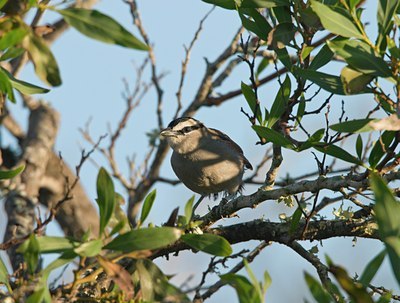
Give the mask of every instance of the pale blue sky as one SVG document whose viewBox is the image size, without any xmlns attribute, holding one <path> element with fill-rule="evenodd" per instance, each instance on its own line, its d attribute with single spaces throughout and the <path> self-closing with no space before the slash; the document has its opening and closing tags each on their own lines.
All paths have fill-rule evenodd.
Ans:
<svg viewBox="0 0 400 303">
<path fill-rule="evenodd" d="M 114 128 L 124 109 L 124 100 L 120 97 L 124 89 L 122 78 L 133 84 L 135 80 L 135 65 L 140 65 L 146 53 L 101 43 L 90 39 L 71 29 L 51 47 L 60 66 L 63 85 L 42 96 L 62 114 L 61 127 L 56 147 L 71 166 L 79 162 L 81 146 L 89 148 L 77 131 L 92 117 L 91 127 L 93 138 L 106 133 L 108 122 Z M 161 83 L 164 90 L 164 120 L 168 123 L 176 108 L 176 96 L 180 74 L 180 63 L 184 57 L 183 44 L 189 44 L 201 18 L 208 12 L 211 6 L 200 1 L 169 0 L 171 1 L 147 0 L 138 2 L 144 25 L 154 46 L 159 72 L 169 72 Z M 264 270 L 268 270 L 272 278 L 272 284 L 267 296 L 267 302 L 299 302 L 309 295 L 303 277 L 304 270 L 315 275 L 315 270 L 304 260 L 289 249 L 278 244 L 272 244 L 250 265 L 261 280 Z M 231 39 L 241 22 L 235 12 L 216 8 L 204 24 L 204 29 L 193 50 L 183 91 L 183 101 L 186 105 L 192 100 L 205 70 L 204 57 L 213 60 Z M 257 138 L 251 129 L 245 116 L 240 111 L 240 107 L 247 108 L 244 98 L 239 97 L 217 108 L 203 108 L 196 117 L 208 125 L 222 130 L 240 144 L 253 165 L 262 158 L 265 148 L 255 144 Z M 146 132 L 154 128 L 156 124 L 155 109 L 156 101 L 155 94 L 151 91 L 134 113 L 117 147 L 117 155 L 122 170 L 126 173 L 125 156 L 137 155 L 136 160 L 140 162 L 146 150 L 147 142 Z M 350 275 L 360 274 L 367 262 L 381 250 L 382 246 L 369 240 L 359 240 L 353 248 L 352 239 L 336 239 L 323 242 L 319 255 L 324 260 L 324 253 L 328 253 L 334 261 L 348 268 Z M 177 206 L 182 207 L 192 193 L 182 186 L 157 185 L 158 195 L 149 219 L 156 224 L 164 222 L 168 214 Z M 193 273 L 205 271 L 209 258 L 202 253 L 195 254 L 186 252 L 168 262 L 158 261 L 167 274 L 180 273 L 172 280 L 179 285 Z M 296 175 L 306 172 L 310 167 L 316 168 L 310 151 L 300 154 L 285 152 L 285 160 L 279 177 L 284 177 L 288 173 Z M 95 8 L 113 17 L 135 34 L 128 6 L 121 1 L 103 0 Z M 279 213 L 286 212 L 290 215 L 294 211 L 274 202 L 266 202 L 255 210 L 245 210 L 239 213 L 241 221 L 264 217 L 277 222 Z M 94 199 L 97 167 L 88 162 L 83 169 L 81 177 L 89 195 Z M 354 118 L 361 117 L 363 110 L 368 110 L 364 102 L 371 102 L 371 97 L 363 95 L 345 99 L 352 101 L 345 105 Z M 218 92 L 225 92 L 240 87 L 240 81 L 248 82 L 248 69 L 242 66 Z M 278 89 L 278 83 L 274 82 L 260 90 L 260 98 L 265 105 L 271 104 Z M 236 302 L 236 296 L 230 288 L 226 287 L 206 302 Z M 392 274 L 387 265 L 379 271 L 377 286 L 384 284 L 389 287 L 396 287 Z M 22 79 L 40 84 L 29 66 L 21 75 Z M 376 7 L 375 1 L 368 1 L 368 18 L 373 23 Z M 162 176 L 174 177 L 167 160 L 162 169 Z M 18 104 L 10 106 L 15 113 L 22 117 L 27 113 Z M 104 159 L 96 153 L 94 160 L 101 165 L 106 165 Z M 323 117 L 308 123 L 311 128 L 323 122 Z M 56 226 L 52 225 L 47 232 L 59 234 Z M 248 242 L 234 247 L 236 251 L 249 246 Z M 252 193 L 256 188 L 247 185 L 245 193 Z M 204 212 L 209 203 L 205 202 L 199 210 Z M 307 248 L 319 243 L 304 243 Z M 335 115 L 340 107 L 332 106 Z M 341 69 L 337 66 L 331 66 L 332 71 Z M 232 224 L 240 219 L 234 219 L 227 222 Z M 193 282 L 200 281 L 197 275 Z M 336 98 L 339 105 L 342 98 Z M 48 21 L 55 17 L 50 15 Z"/>
</svg>

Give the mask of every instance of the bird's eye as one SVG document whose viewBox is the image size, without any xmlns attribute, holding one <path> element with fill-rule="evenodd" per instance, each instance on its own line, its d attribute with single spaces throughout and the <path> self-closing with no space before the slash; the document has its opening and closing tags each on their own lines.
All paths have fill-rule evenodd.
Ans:
<svg viewBox="0 0 400 303">
<path fill-rule="evenodd" d="M 182 130 L 183 133 L 185 134 L 191 132 L 193 130 L 192 127 L 188 126 L 190 127 L 184 127 Z"/>
</svg>

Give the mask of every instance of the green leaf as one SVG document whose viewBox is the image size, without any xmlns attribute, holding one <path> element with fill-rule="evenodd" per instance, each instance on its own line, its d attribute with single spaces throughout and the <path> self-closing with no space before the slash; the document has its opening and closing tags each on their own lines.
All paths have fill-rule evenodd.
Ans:
<svg viewBox="0 0 400 303">
<path fill-rule="evenodd" d="M 182 232 L 180 229 L 169 227 L 160 227 L 154 228 L 143 228 L 131 231 L 124 234 L 120 235 L 115 238 L 108 244 L 104 248 L 112 250 L 116 250 L 121 251 L 128 252 L 140 250 L 149 250 L 161 248 L 173 243 L 180 238 Z"/>
<path fill-rule="evenodd" d="M 155 189 L 149 193 L 146 197 L 143 203 L 140 219 L 141 224 L 145 221 L 149 214 L 155 200 L 156 196 L 156 189 Z"/>
<path fill-rule="evenodd" d="M 181 237 L 182 241 L 191 247 L 198 250 L 217 256 L 228 256 L 232 253 L 232 249 L 228 241 L 224 238 L 220 236 L 212 234 L 207 233 L 205 234 L 186 234 Z"/>
<path fill-rule="evenodd" d="M 253 286 L 255 291 L 260 299 L 261 303 L 263 300 L 264 295 L 262 291 L 261 286 L 254 273 L 251 269 L 249 265 L 247 260 L 244 257 L 243 261 L 247 273 Z"/>
<path fill-rule="evenodd" d="M 363 143 L 361 135 L 358 135 L 356 143 L 356 149 L 357 155 L 360 160 L 362 159 L 363 145 Z"/>
<path fill-rule="evenodd" d="M 350 133 L 357 133 L 369 131 L 374 130 L 369 125 L 368 126 L 369 122 L 374 121 L 374 119 L 370 119 L 368 118 L 366 119 L 362 119 L 347 121 L 331 125 L 330 128 L 335 131 L 339 132 Z"/>
<path fill-rule="evenodd" d="M 383 42 L 385 41 L 386 37 L 390 32 L 392 28 L 393 24 L 393 18 L 395 14 L 397 9 L 400 7 L 399 4 L 400 2 L 396 0 L 379 0 L 378 3 L 377 19 L 378 21 L 379 35 L 377 40 L 377 44 L 378 46 Z"/>
<path fill-rule="evenodd" d="M 270 64 L 270 59 L 268 58 L 262 58 L 262 59 L 258 65 L 257 68 L 256 73 L 256 77 L 258 80 L 259 75 L 264 71 L 267 66 L 268 68 L 269 62 Z"/>
<path fill-rule="evenodd" d="M 30 273 L 34 273 L 37 267 L 39 259 L 39 254 L 40 250 L 39 248 L 39 244 L 35 235 L 31 234 L 29 238 L 26 242 L 27 242 L 27 247 L 23 254 L 25 262 L 27 263 L 28 269 Z"/>
<path fill-rule="evenodd" d="M 103 233 L 112 215 L 115 208 L 115 202 L 116 204 L 114 185 L 112 179 L 104 168 L 100 168 L 97 178 L 97 197 L 96 201 L 99 207 L 100 217 L 100 234 Z"/>
<path fill-rule="evenodd" d="M 290 44 L 290 43 L 294 38 L 296 31 L 296 29 L 293 23 L 285 22 L 284 23 L 280 23 L 274 28 L 269 32 L 267 41 L 269 46 L 270 44 L 275 50 L 276 48 L 281 49 L 285 47 L 285 46 Z"/>
<path fill-rule="evenodd" d="M 288 71 L 291 71 L 293 66 L 290 55 L 289 54 L 285 46 L 282 48 L 275 48 L 274 50 L 278 57 L 278 58 Z"/>
<path fill-rule="evenodd" d="M 83 257 L 94 257 L 98 255 L 101 251 L 102 249 L 103 243 L 101 239 L 96 239 L 83 243 L 74 249 L 74 252 L 79 255 Z"/>
<path fill-rule="evenodd" d="M 314 148 L 322 153 L 325 153 L 335 158 L 341 159 L 341 160 L 352 163 L 360 165 L 364 164 L 360 160 L 349 153 L 345 150 L 335 145 L 331 144 L 327 145 L 323 143 L 318 143 L 313 146 Z"/>
<path fill-rule="evenodd" d="M 306 106 L 306 102 L 303 94 L 300 98 L 300 102 L 298 103 L 297 114 L 296 113 L 295 127 L 297 127 L 301 121 L 305 112 Z"/>
<path fill-rule="evenodd" d="M 271 277 L 267 271 L 265 271 L 264 274 L 264 280 L 263 284 L 262 289 L 263 294 L 265 294 L 268 289 L 272 283 L 272 281 Z"/>
<path fill-rule="evenodd" d="M 184 214 L 185 212 L 185 217 L 187 221 L 186 224 L 187 224 L 191 221 L 193 212 L 193 203 L 195 198 L 194 194 L 187 202 L 185 205 Z"/>
<path fill-rule="evenodd" d="M 291 217 L 290 226 L 289 234 L 292 235 L 293 235 L 295 231 L 296 231 L 303 213 L 300 207 L 298 207 Z"/>
<path fill-rule="evenodd" d="M 0 39 L 0 50 L 4 50 L 8 48 L 12 47 L 21 42 L 26 35 L 28 34 L 28 30 L 22 27 L 18 27 L 18 28 L 13 29 L 3 34 Z"/>
<path fill-rule="evenodd" d="M 325 44 L 311 62 L 309 66 L 309 69 L 313 70 L 317 70 L 323 66 L 324 66 L 332 60 L 334 54 L 330 49 L 327 44 Z"/>
<path fill-rule="evenodd" d="M 354 303 L 374 303 L 371 297 L 368 293 L 366 289 L 359 283 L 355 282 L 352 278 L 350 278 L 345 270 L 339 266 L 331 265 L 329 271 L 333 274 L 340 285 L 349 295 Z"/>
<path fill-rule="evenodd" d="M 232 286 L 235 290 L 238 296 L 239 300 L 240 303 L 260 303 L 262 302 L 257 293 L 254 289 L 254 286 L 250 283 L 246 277 L 240 275 L 229 273 L 227 274 L 221 275 L 220 277 L 223 282 L 227 283 Z"/>
<path fill-rule="evenodd" d="M 300 145 L 299 150 L 300 151 L 306 150 L 307 149 L 311 147 L 320 141 L 323 137 L 325 133 L 325 129 L 323 128 L 318 130 L 312 135 L 304 142 Z"/>
<path fill-rule="evenodd" d="M 290 96 L 291 88 L 291 82 L 289 76 L 286 76 L 286 77 L 279 90 L 277 94 L 270 110 L 269 118 L 267 126 L 271 129 L 275 123 L 279 120 L 284 113 L 285 113 L 288 102 Z"/>
<path fill-rule="evenodd" d="M 157 284 L 156 280 L 151 279 L 153 278 L 151 274 L 147 269 L 143 263 L 143 262 L 138 261 L 137 263 L 136 261 L 136 269 L 138 273 L 139 277 L 140 286 L 140 290 L 142 294 L 143 298 L 146 302 L 154 302 L 154 297 L 155 293 L 154 288 L 155 284 Z"/>
<path fill-rule="evenodd" d="M 9 78 L 2 68 L 0 70 L 0 93 L 1 93 L 8 97 L 8 99 L 14 103 L 15 103 L 15 98 L 10 80 Z"/>
<path fill-rule="evenodd" d="M 313 0 L 311 3 L 311 7 L 318 16 L 319 17 L 324 28 L 333 33 L 341 36 L 345 37 L 363 38 L 363 36 L 354 23 L 346 16 L 332 9 L 328 6 L 323 4 L 320 2 Z"/>
<path fill-rule="evenodd" d="M 389 77 L 393 75 L 387 63 L 383 59 L 383 58 L 375 54 L 373 48 L 366 43 L 358 40 L 342 39 L 341 40 L 327 41 L 327 44 L 333 52 L 344 59 L 348 64 L 352 68 L 357 70 L 362 73 L 382 77 Z"/>
<path fill-rule="evenodd" d="M 376 167 L 376 166 L 379 162 L 381 159 L 386 153 L 385 151 L 387 150 L 394 138 L 396 132 L 392 131 L 386 131 L 385 130 L 379 139 L 377 139 L 370 153 L 369 159 L 369 163 L 372 168 Z"/>
<path fill-rule="evenodd" d="M 376 200 L 374 208 L 375 215 L 378 225 L 379 234 L 385 244 L 389 257 L 393 271 L 399 285 L 400 285 L 400 222 L 398 218 L 400 214 L 400 203 L 395 198 L 391 190 L 378 174 L 372 173 L 370 175 L 370 183 Z"/>
<path fill-rule="evenodd" d="M 373 80 L 374 76 L 364 74 L 348 66 L 346 66 L 342 69 L 341 74 L 341 78 L 346 94 L 357 94 L 368 89 L 367 85 Z"/>
<path fill-rule="evenodd" d="M 25 165 L 22 165 L 12 170 L 4 171 L 0 171 L 0 180 L 6 179 L 10 179 L 13 178 L 18 175 L 25 169 Z"/>
<path fill-rule="evenodd" d="M 52 302 L 50 293 L 48 289 L 47 285 L 43 285 L 43 283 L 41 283 L 40 287 L 36 288 L 33 294 L 31 295 L 26 299 L 26 303 L 50 303 Z"/>
<path fill-rule="evenodd" d="M 386 255 L 386 250 L 384 250 L 381 252 L 370 261 L 366 266 L 359 280 L 359 282 L 363 284 L 364 287 L 368 287 L 374 277 L 379 269 Z"/>
<path fill-rule="evenodd" d="M 270 8 L 280 6 L 288 6 L 290 1 L 286 0 L 242 0 L 239 5 L 238 4 L 237 1 L 233 0 L 201 0 L 203 1 L 226 9 L 230 9 L 232 10 L 237 8 L 237 5 L 241 8 Z"/>
<path fill-rule="evenodd" d="M 1 68 L 7 75 L 13 88 L 17 89 L 19 91 L 23 94 L 29 95 L 33 94 L 37 94 L 46 93 L 50 91 L 49 89 L 43 88 L 27 82 L 17 79 L 11 74 L 7 71 L 1 67 Z"/>
<path fill-rule="evenodd" d="M 335 76 L 320 72 L 308 69 L 295 68 L 294 73 L 298 75 L 307 80 L 309 80 L 329 92 L 340 95 L 344 95 L 346 94 L 344 90 L 342 82 L 340 77 Z"/>
<path fill-rule="evenodd" d="M 148 46 L 139 40 L 112 18 L 99 12 L 100 11 L 80 8 L 69 8 L 62 10 L 57 10 L 57 12 L 61 14 L 66 22 L 83 34 L 89 37 L 106 43 L 115 44 L 125 47 L 141 50 L 149 50 Z"/>
<path fill-rule="evenodd" d="M 331 298 L 329 294 L 315 278 L 306 272 L 304 272 L 304 277 L 310 291 L 316 302 L 321 303 L 328 303 L 332 302 Z"/>
<path fill-rule="evenodd" d="M 37 76 L 44 82 L 49 85 L 54 86 L 58 86 L 62 83 L 60 75 L 60 71 L 55 58 L 43 39 L 33 34 L 29 34 L 23 41 L 23 47 L 27 50 L 30 57 L 34 65 Z"/>
<path fill-rule="evenodd" d="M 26 50 L 20 47 L 14 47 L 7 49 L 0 57 L 0 61 L 3 61 L 13 59 L 18 57 L 22 55 L 25 51 Z"/>
<path fill-rule="evenodd" d="M 265 127 L 256 125 L 252 126 L 252 127 L 260 137 L 264 138 L 267 142 L 271 142 L 278 145 L 292 150 L 296 149 L 296 146 L 287 138 L 280 133 L 272 129 Z"/>
<path fill-rule="evenodd" d="M 242 22 L 242 25 L 248 30 L 254 33 L 261 39 L 266 41 L 268 36 L 268 34 L 271 30 L 272 28 L 268 22 L 263 15 L 260 14 L 256 9 L 252 8 L 240 8 L 242 9 L 238 9 L 239 16 Z M 253 21 L 246 17 L 245 15 L 251 16 L 254 21 Z"/>
<path fill-rule="evenodd" d="M 262 115 L 260 107 L 258 103 L 254 92 L 252 88 L 244 83 L 245 82 L 241 82 L 241 90 L 249 106 L 253 113 L 254 114 L 256 114 L 257 111 L 257 119 L 260 124 L 262 123 Z"/>
<path fill-rule="evenodd" d="M 10 292 L 11 288 L 11 287 L 9 283 L 9 275 L 5 264 L 2 258 L 0 256 L 0 284 L 4 284 Z"/>
<path fill-rule="evenodd" d="M 47 276 L 55 269 L 72 262 L 77 256 L 77 254 L 71 250 L 64 252 L 61 256 L 52 262 L 44 269 L 41 271 L 42 276 Z"/>
<path fill-rule="evenodd" d="M 64 237 L 48 236 L 35 237 L 39 252 L 43 254 L 48 253 L 53 253 L 64 252 L 72 249 L 79 245 L 79 242 L 74 241 L 70 239 Z M 29 239 L 22 244 L 18 247 L 17 252 L 25 253 L 29 249 L 28 244 L 29 246 Z"/>
</svg>

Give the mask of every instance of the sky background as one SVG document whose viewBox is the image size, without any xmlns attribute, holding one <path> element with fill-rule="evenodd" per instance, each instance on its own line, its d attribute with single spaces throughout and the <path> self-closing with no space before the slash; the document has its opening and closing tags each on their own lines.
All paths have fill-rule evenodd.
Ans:
<svg viewBox="0 0 400 303">
<path fill-rule="evenodd" d="M 91 149 L 79 132 L 90 119 L 91 133 L 94 139 L 108 132 L 108 124 L 114 129 L 125 108 L 125 101 L 121 96 L 124 91 L 123 78 L 133 87 L 136 79 L 135 66 L 141 65 L 146 53 L 94 41 L 84 36 L 71 28 L 51 47 L 60 67 L 63 84 L 42 97 L 61 113 L 61 125 L 55 148 L 72 167 L 79 162 L 82 148 Z M 161 83 L 164 93 L 164 120 L 167 124 L 175 112 L 177 104 L 175 94 L 178 88 L 182 61 L 185 54 L 183 46 L 190 43 L 201 19 L 211 9 L 210 5 L 199 1 L 169 0 L 171 1 L 147 0 L 138 2 L 144 26 L 154 46 L 158 71 L 168 73 Z M 310 296 L 303 277 L 304 270 L 316 276 L 315 269 L 289 248 L 275 243 L 263 251 L 250 266 L 261 280 L 266 269 L 272 277 L 272 284 L 267 293 L 267 302 L 299 302 Z M 192 101 L 205 71 L 205 59 L 214 60 L 230 41 L 240 25 L 240 20 L 235 12 L 216 8 L 204 23 L 202 32 L 192 52 L 182 98 L 184 107 Z M 257 137 L 239 108 L 248 106 L 242 95 L 216 108 L 202 108 L 195 117 L 207 125 L 224 131 L 242 147 L 246 156 L 254 166 L 262 159 L 266 146 L 255 145 Z M 122 171 L 127 174 L 126 158 L 135 155 L 139 164 L 147 151 L 148 140 L 146 133 L 156 127 L 156 95 L 152 90 L 142 101 L 140 106 L 133 114 L 121 139 L 117 144 L 117 157 Z M 384 247 L 375 241 L 360 239 L 355 243 L 351 239 L 339 238 L 321 242 L 302 243 L 306 249 L 318 244 L 320 258 L 323 262 L 327 253 L 334 262 L 347 268 L 351 276 L 361 273 L 367 263 Z M 181 209 L 193 193 L 181 185 L 173 187 L 163 184 L 157 184 L 157 198 L 147 222 L 159 224 L 165 221 L 173 209 L 179 205 Z M 184 252 L 168 261 L 157 260 L 157 264 L 168 274 L 177 274 L 171 281 L 179 285 L 196 273 L 200 273 L 208 267 L 209 257 L 203 253 Z M 287 175 L 296 176 L 316 168 L 311 152 L 296 153 L 285 150 L 283 164 L 279 174 L 280 179 Z M 240 218 L 229 220 L 229 224 L 260 218 L 278 221 L 279 214 L 286 213 L 289 217 L 294 210 L 272 201 L 262 203 L 256 210 L 244 210 L 239 212 Z M 373 101 L 369 95 L 333 99 L 331 120 L 335 121 L 340 114 L 341 100 L 345 100 L 347 113 L 350 118 L 361 118 L 369 109 Z M 138 36 L 132 22 L 128 6 L 122 1 L 100 1 L 95 8 L 112 17 Z M 98 166 L 107 166 L 106 161 L 98 153 L 93 156 L 93 162 L 87 162 L 82 170 L 81 179 L 90 197 L 96 198 L 95 184 Z M 248 82 L 249 70 L 243 65 L 237 69 L 230 79 L 217 91 L 221 93 L 240 88 L 240 81 Z M 386 259 L 384 264 L 373 283 L 398 290 Z M 261 103 L 269 108 L 279 88 L 279 82 L 275 81 L 259 89 Z M 230 287 L 226 287 L 206 302 L 236 302 L 236 296 Z M 376 16 L 376 1 L 367 1 L 364 20 L 370 20 L 369 33 L 374 36 L 376 30 L 373 26 Z M 28 65 L 19 78 L 42 85 Z M 309 130 L 316 130 L 318 126 L 324 125 L 324 114 L 305 122 Z M 24 121 L 28 113 L 18 104 L 9 106 L 18 120 Z M 161 169 L 161 176 L 175 178 L 167 160 Z M 56 223 L 48 227 L 48 235 L 62 235 Z M 325 71 L 333 74 L 341 70 L 340 64 L 330 64 Z M 208 205 L 213 206 L 215 202 L 206 200 L 197 210 L 202 214 L 207 210 Z M 233 246 L 236 251 L 254 246 L 256 241 Z M 245 195 L 256 191 L 256 186 L 246 186 Z M 50 12 L 44 20 L 49 22 L 58 18 Z M 315 108 L 325 100 L 322 92 Z M 197 274 L 190 282 L 194 285 L 200 280 Z M 262 75 L 267 75 L 273 71 L 272 65 Z M 4 230 L 5 220 L 0 220 L 0 230 Z M 349 146 L 350 152 L 354 152 L 354 144 Z M 124 195 L 123 189 L 117 185 L 117 189 Z M 266 168 L 262 171 L 261 178 L 265 175 Z M 108 143 L 106 138 L 102 146 Z M 145 75 L 150 79 L 147 71 Z"/>
</svg>

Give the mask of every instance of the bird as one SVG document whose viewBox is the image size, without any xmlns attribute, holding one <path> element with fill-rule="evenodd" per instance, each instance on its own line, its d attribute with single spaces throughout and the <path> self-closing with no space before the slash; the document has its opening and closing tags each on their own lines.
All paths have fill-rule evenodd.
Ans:
<svg viewBox="0 0 400 303">
<path fill-rule="evenodd" d="M 252 165 L 244 155 L 243 151 L 240 146 L 233 141 L 230 137 L 217 129 L 206 127 L 203 123 L 196 119 L 191 117 L 181 117 L 170 122 L 167 127 L 160 132 L 160 136 L 166 139 L 168 144 L 172 148 L 171 165 L 173 170 L 180 181 L 188 188 L 201 196 L 193 208 L 193 212 L 204 197 L 212 195 L 217 196 L 221 192 L 230 197 L 234 196 L 242 191 L 243 185 L 243 175 L 245 169 L 253 169 Z"/>
</svg>

